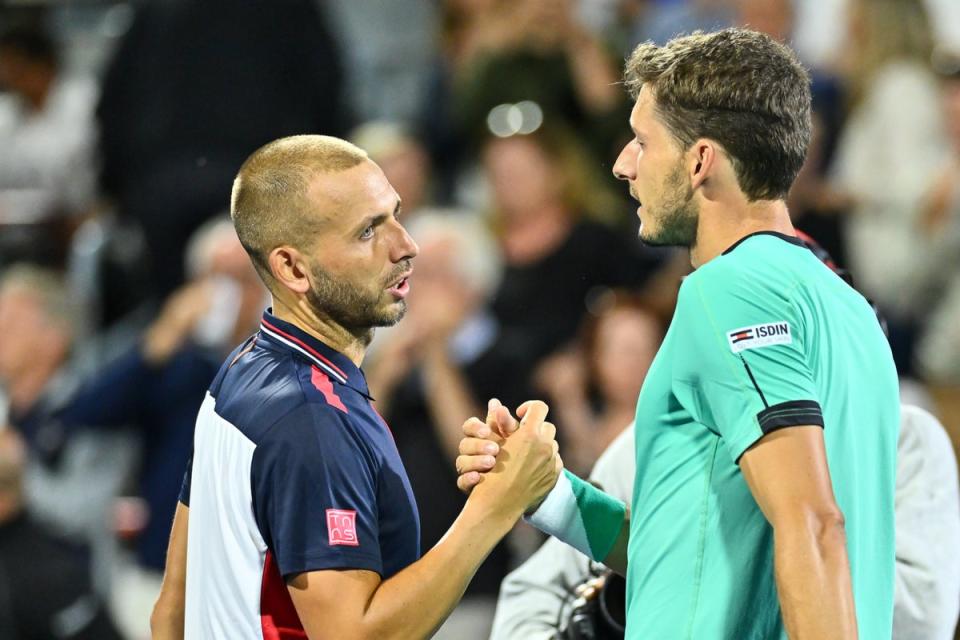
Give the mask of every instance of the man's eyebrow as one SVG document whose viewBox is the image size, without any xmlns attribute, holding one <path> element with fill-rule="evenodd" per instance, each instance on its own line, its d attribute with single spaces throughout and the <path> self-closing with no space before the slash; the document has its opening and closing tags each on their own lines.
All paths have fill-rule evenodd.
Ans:
<svg viewBox="0 0 960 640">
<path fill-rule="evenodd" d="M 378 226 L 387 220 L 391 214 L 381 213 L 364 218 L 362 222 L 357 225 L 356 230 L 357 232 L 361 232 L 371 226 L 375 227 Z"/>
<path fill-rule="evenodd" d="M 359 233 L 371 226 L 376 227 L 386 222 L 389 218 L 398 216 L 401 212 L 402 204 L 400 200 L 398 200 L 393 212 L 391 214 L 383 213 L 376 214 L 369 216 L 356 226 L 355 233 Z"/>
</svg>

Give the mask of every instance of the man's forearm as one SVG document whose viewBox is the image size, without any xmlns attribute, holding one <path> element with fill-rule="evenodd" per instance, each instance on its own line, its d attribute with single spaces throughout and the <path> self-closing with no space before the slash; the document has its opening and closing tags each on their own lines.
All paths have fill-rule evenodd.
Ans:
<svg viewBox="0 0 960 640">
<path fill-rule="evenodd" d="M 858 638 L 857 625 L 844 527 L 842 517 L 827 516 L 820 518 L 811 515 L 799 522 L 784 523 L 774 527 L 775 545 L 775 573 L 784 623 L 790 640 L 849 640 Z"/>
<path fill-rule="evenodd" d="M 444 537 L 418 561 L 382 583 L 376 590 L 364 613 L 362 625 L 364 638 L 391 639 L 413 639 L 430 637 L 443 622 L 458 603 L 475 572 L 496 544 L 509 532 L 519 515 L 513 519 L 497 516 L 480 501 L 471 499 Z"/>
</svg>

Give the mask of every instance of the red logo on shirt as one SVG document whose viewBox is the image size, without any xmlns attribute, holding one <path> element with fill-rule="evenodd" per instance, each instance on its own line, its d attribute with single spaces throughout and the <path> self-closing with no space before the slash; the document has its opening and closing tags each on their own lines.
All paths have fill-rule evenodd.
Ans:
<svg viewBox="0 0 960 640">
<path fill-rule="evenodd" d="M 331 546 L 338 545 L 355 546 L 359 546 L 355 523 L 356 517 L 356 511 L 352 510 L 326 509 L 329 543 Z"/>
</svg>

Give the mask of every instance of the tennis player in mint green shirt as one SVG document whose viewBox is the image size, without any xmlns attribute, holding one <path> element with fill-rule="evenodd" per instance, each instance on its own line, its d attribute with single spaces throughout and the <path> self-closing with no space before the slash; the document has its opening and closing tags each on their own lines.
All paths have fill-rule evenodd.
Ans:
<svg viewBox="0 0 960 640">
<path fill-rule="evenodd" d="M 648 244 L 689 247 L 694 272 L 682 282 L 673 322 L 641 389 L 636 418 L 637 471 L 631 509 L 566 471 L 528 519 L 533 524 L 628 577 L 626 637 L 635 640 L 714 639 L 743 640 L 889 638 L 892 631 L 894 556 L 894 483 L 899 416 L 898 385 L 890 350 L 868 302 L 819 261 L 796 237 L 784 199 L 804 161 L 811 134 L 809 77 L 790 50 L 764 35 L 745 29 L 679 37 L 662 46 L 641 44 L 627 61 L 625 83 L 635 101 L 630 120 L 632 135 L 613 167 L 639 204 L 640 238 Z M 486 421 L 468 420 L 457 464 L 460 488 L 469 490 L 493 464 L 481 447 L 510 433 L 514 420 L 494 402 Z"/>
<path fill-rule="evenodd" d="M 861 638 L 889 638 L 892 626 L 894 551 L 893 495 L 899 406 L 897 381 L 885 340 L 872 307 L 795 237 L 762 231 L 748 236 L 698 269 L 683 281 L 673 322 L 645 381 L 638 401 L 636 425 L 637 472 L 630 521 L 627 607 L 630 638 L 728 638 L 765 640 L 786 637 L 774 574 L 774 533 L 737 462 L 764 449 L 764 437 L 782 431 L 785 455 L 791 455 L 790 427 L 807 428 L 823 439 L 836 507 L 845 518 L 846 547 Z M 782 482 L 788 509 L 793 478 L 787 474 L 755 481 Z M 805 524 L 801 510 L 794 526 L 822 527 L 813 517 Z M 800 446 L 796 455 L 810 455 Z"/>
</svg>

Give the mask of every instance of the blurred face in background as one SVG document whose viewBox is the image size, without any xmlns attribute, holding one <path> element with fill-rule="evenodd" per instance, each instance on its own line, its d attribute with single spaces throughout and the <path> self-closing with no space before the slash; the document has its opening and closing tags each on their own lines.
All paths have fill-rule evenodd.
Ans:
<svg viewBox="0 0 960 640">
<path fill-rule="evenodd" d="M 570 27 L 574 20 L 572 0 L 517 0 L 511 9 L 513 13 L 512 18 L 525 35 L 525 43 L 536 48 L 549 49 L 564 45 L 565 39 L 570 32 Z"/>
<path fill-rule="evenodd" d="M 494 138 L 486 144 L 483 154 L 484 167 L 492 192 L 495 208 L 507 218 L 523 217 L 525 213 L 556 202 L 560 196 L 561 187 L 558 169 L 537 142 L 529 136 L 516 135 L 506 138 Z"/>
<path fill-rule="evenodd" d="M 644 310 L 627 307 L 617 307 L 601 316 L 597 329 L 593 353 L 593 365 L 603 397 L 618 404 L 635 403 L 647 372 L 658 350 L 663 337 L 659 321 L 650 313 Z"/>
<path fill-rule="evenodd" d="M 414 212 L 425 204 L 426 196 L 429 180 L 429 161 L 426 151 L 416 142 L 411 140 L 401 144 L 397 148 L 377 157 L 376 161 L 380 166 L 389 181 L 396 190 L 403 202 L 406 212 Z"/>
<path fill-rule="evenodd" d="M 460 271 L 460 261 L 457 253 L 459 246 L 456 240 L 443 234 L 434 234 L 418 241 L 420 249 L 417 260 L 416 295 L 412 296 L 410 302 L 410 320 L 414 321 L 425 320 L 431 323 L 442 321 L 442 324 L 456 326 L 475 309 L 479 302 L 479 295 Z M 422 318 L 426 314 L 436 315 L 441 313 L 445 318 Z"/>
<path fill-rule="evenodd" d="M 258 276 L 247 254 L 236 235 L 236 233 L 225 233 L 212 244 L 209 265 L 209 276 L 227 278 L 238 286 L 239 298 L 238 322 L 248 326 L 256 326 L 262 311 L 268 303 L 267 291 Z"/>
<path fill-rule="evenodd" d="M 0 289 L 0 335 L 4 336 L 0 343 L 0 381 L 8 384 L 31 370 L 36 364 L 41 363 L 45 366 L 54 359 L 60 358 L 66 353 L 69 343 L 69 338 L 66 331 L 56 325 L 45 313 L 40 299 L 26 288 L 13 285 Z"/>
<path fill-rule="evenodd" d="M 793 0 L 737 0 L 737 20 L 740 25 L 764 33 L 781 42 L 787 42 L 792 34 L 794 21 Z"/>
</svg>

